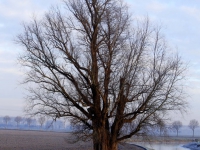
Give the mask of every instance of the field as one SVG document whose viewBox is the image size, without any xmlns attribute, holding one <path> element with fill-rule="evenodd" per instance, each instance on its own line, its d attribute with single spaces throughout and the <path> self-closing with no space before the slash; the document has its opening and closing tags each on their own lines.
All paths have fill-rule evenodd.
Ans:
<svg viewBox="0 0 200 150">
<path fill-rule="evenodd" d="M 92 146 L 91 142 L 83 142 L 73 143 L 72 140 L 73 138 L 71 134 L 69 133 L 50 132 L 38 131 L 32 131 L 12 130 L 0 130 L 0 150 L 92 150 Z M 134 146 L 135 145 L 124 144 L 119 146 L 119 150 L 140 150 L 142 149 Z"/>
</svg>

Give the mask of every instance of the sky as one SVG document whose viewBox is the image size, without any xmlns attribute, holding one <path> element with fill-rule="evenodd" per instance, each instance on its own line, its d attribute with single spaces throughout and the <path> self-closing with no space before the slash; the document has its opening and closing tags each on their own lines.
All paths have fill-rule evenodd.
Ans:
<svg viewBox="0 0 200 150">
<path fill-rule="evenodd" d="M 148 16 L 150 20 L 153 24 L 162 26 L 162 32 L 165 36 L 168 44 L 175 50 L 179 52 L 183 60 L 188 66 L 186 74 L 186 85 L 185 89 L 187 96 L 186 98 L 189 104 L 188 112 L 184 116 L 175 114 L 172 115 L 172 120 L 181 120 L 186 126 L 191 119 L 197 119 L 200 123 L 200 49 L 200 0 L 133 0 L 125 0 L 128 6 L 133 18 L 138 18 L 140 19 Z M 10 115 L 11 116 L 24 115 L 23 109 L 25 105 L 25 97 L 27 93 L 25 89 L 25 86 L 20 84 L 22 81 L 24 76 L 23 69 L 17 62 L 18 57 L 22 51 L 22 47 L 16 44 L 15 39 L 18 34 L 22 33 L 23 29 L 22 24 L 31 21 L 34 15 L 35 17 L 40 18 L 53 6 L 63 4 L 62 0 L 17 0 L 0 0 L 0 116 Z"/>
</svg>

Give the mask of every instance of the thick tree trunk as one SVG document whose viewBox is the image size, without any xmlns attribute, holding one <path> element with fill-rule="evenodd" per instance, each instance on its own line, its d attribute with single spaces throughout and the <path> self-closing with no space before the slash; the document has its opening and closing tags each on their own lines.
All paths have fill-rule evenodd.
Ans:
<svg viewBox="0 0 200 150">
<path fill-rule="evenodd" d="M 96 150 L 117 150 L 117 143 L 112 142 L 110 142 L 114 140 L 110 140 L 110 138 L 108 132 L 104 129 L 95 129 L 93 132 L 93 149 Z"/>
<path fill-rule="evenodd" d="M 115 143 L 109 144 L 102 141 L 98 141 L 98 142 L 93 140 L 93 149 L 96 150 L 117 150 L 117 143 Z"/>
</svg>

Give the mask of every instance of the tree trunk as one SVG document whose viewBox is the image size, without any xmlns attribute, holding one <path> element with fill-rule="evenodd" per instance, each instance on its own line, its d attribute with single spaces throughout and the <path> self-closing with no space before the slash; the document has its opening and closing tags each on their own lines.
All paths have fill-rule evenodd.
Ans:
<svg viewBox="0 0 200 150">
<path fill-rule="evenodd" d="M 117 150 L 117 143 L 108 144 L 110 143 L 108 142 L 106 142 L 106 143 L 102 141 L 97 141 L 93 140 L 93 149 L 96 150 Z"/>
<path fill-rule="evenodd" d="M 96 150 L 117 150 L 117 142 L 110 142 L 114 140 L 110 140 L 109 134 L 108 131 L 107 131 L 104 129 L 94 129 L 93 134 L 93 149 Z"/>
</svg>

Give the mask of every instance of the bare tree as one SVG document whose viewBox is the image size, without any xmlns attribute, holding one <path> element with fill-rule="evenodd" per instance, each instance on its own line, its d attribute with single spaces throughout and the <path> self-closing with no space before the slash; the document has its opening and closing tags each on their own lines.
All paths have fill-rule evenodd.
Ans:
<svg viewBox="0 0 200 150">
<path fill-rule="evenodd" d="M 33 118 L 27 118 L 25 119 L 29 128 L 30 128 L 30 126 L 33 120 L 31 119 Z"/>
<path fill-rule="evenodd" d="M 42 129 L 44 123 L 45 123 L 46 120 L 44 116 L 42 116 L 38 118 L 38 121 Z"/>
<path fill-rule="evenodd" d="M 180 121 L 174 121 L 172 124 L 172 128 L 176 130 L 177 134 L 177 137 L 179 132 L 179 131 L 182 126 L 182 122 Z"/>
<path fill-rule="evenodd" d="M 5 115 L 3 119 L 6 125 L 6 128 L 8 123 L 11 119 L 8 115 L 7 115 L 6 116 Z"/>
<path fill-rule="evenodd" d="M 157 28 L 150 24 L 148 18 L 142 22 L 132 20 L 128 12 L 126 5 L 120 0 L 67 0 L 64 7 L 61 12 L 58 8 L 53 9 L 40 20 L 35 19 L 29 24 L 24 24 L 24 32 L 18 36 L 18 42 L 25 48 L 25 53 L 21 56 L 19 60 L 26 70 L 27 77 L 23 83 L 30 83 L 34 87 L 29 89 L 30 94 L 27 98 L 28 101 L 27 112 L 33 115 L 46 115 L 54 118 L 65 117 L 71 118 L 71 122 L 74 126 L 76 136 L 83 140 L 90 138 L 93 140 L 94 150 L 116 150 L 119 142 L 138 134 L 144 134 L 161 119 L 165 121 L 168 111 L 181 110 L 185 109 L 186 103 L 183 99 L 181 82 L 185 68 L 178 54 L 173 53 L 167 46 L 159 28 Z M 128 129 L 123 133 L 125 127 Z"/>
<path fill-rule="evenodd" d="M 167 127 L 165 123 L 162 119 L 159 119 L 156 126 L 158 128 L 160 136 L 163 134 L 165 134 L 167 131 Z"/>
<path fill-rule="evenodd" d="M 16 116 L 14 120 L 17 124 L 17 128 L 18 126 L 22 120 L 22 117 L 18 116 L 17 117 Z"/>
<path fill-rule="evenodd" d="M 188 126 L 189 126 L 189 127 L 193 132 L 193 138 L 194 136 L 194 131 L 199 125 L 198 121 L 194 119 L 192 120 L 191 120 Z"/>
</svg>

